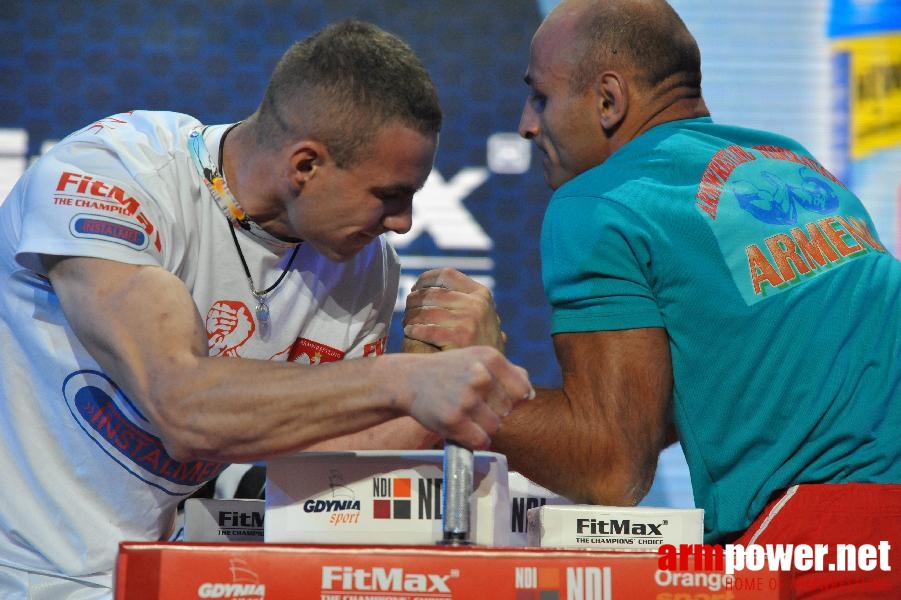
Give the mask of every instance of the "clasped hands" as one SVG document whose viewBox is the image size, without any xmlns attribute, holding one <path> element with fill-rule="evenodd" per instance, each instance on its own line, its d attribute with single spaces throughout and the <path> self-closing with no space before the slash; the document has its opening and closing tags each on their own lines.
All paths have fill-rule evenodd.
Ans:
<svg viewBox="0 0 901 600">
<path fill-rule="evenodd" d="M 404 320 L 404 352 L 425 352 L 454 349 L 472 346 L 490 346 L 503 353 L 508 338 L 501 328 L 501 322 L 496 310 L 491 292 L 484 286 L 455 269 L 441 268 L 422 273 L 407 297 Z"/>
<path fill-rule="evenodd" d="M 494 350 L 494 358 L 509 364 L 502 356 L 508 338 L 501 328 L 501 322 L 496 310 L 491 293 L 487 288 L 457 270 L 444 268 L 428 271 L 422 274 L 407 297 L 405 315 L 403 353 L 430 353 L 463 349 L 484 355 Z M 487 395 L 479 411 L 482 415 L 478 420 L 486 435 L 493 435 L 501 426 L 504 418 L 521 402 L 534 396 L 534 390 L 526 397 L 515 393 L 499 381 L 495 381 L 494 392 Z M 439 381 L 433 381 L 435 387 L 443 384 Z M 447 377 L 453 377 L 454 373 L 446 373 Z M 525 370 L 515 367 L 524 374 Z"/>
</svg>

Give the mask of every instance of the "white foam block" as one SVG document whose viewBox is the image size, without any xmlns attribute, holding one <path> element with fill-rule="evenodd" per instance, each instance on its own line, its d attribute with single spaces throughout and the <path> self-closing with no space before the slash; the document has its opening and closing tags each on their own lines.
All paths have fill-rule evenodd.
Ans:
<svg viewBox="0 0 901 600">
<path fill-rule="evenodd" d="M 208 499 L 192 498 L 185 501 L 184 510 L 184 541 L 201 542 L 223 542 L 227 541 L 260 542 L 264 540 L 264 500 L 225 499 Z"/>
<path fill-rule="evenodd" d="M 699 544 L 703 542 L 703 510 L 647 507 L 617 507 L 586 505 L 542 506 L 528 511 L 529 530 L 528 537 L 530 546 L 569 548 L 587 548 L 644 552 L 656 552 L 662 544 Z"/>
<path fill-rule="evenodd" d="M 439 542 L 443 539 L 442 520 L 443 450 L 428 451 L 368 451 L 333 453 L 304 453 L 270 461 L 267 466 L 265 528 L 265 541 L 283 543 L 429 545 Z M 498 453 L 474 452 L 473 492 L 470 498 L 470 541 L 478 545 L 500 546 L 509 544 L 510 506 L 506 457 Z"/>
<path fill-rule="evenodd" d="M 529 546 L 528 533 L 528 523 L 527 514 L 530 509 L 546 505 L 573 505 L 572 501 L 537 484 L 518 472 L 511 470 L 508 474 L 510 501 L 511 499 L 511 529 L 509 542 L 511 546 Z"/>
</svg>

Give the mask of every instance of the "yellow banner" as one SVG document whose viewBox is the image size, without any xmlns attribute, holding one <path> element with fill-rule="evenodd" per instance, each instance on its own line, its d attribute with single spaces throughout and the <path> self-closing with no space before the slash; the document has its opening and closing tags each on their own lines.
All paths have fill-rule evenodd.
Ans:
<svg viewBox="0 0 901 600">
<path fill-rule="evenodd" d="M 849 78 L 847 90 L 849 95 L 850 112 L 849 117 L 850 125 L 849 138 L 851 159 L 858 160 L 873 152 L 887 148 L 901 145 L 901 33 L 893 32 L 886 35 L 834 40 L 833 47 L 836 52 L 849 52 Z"/>
</svg>

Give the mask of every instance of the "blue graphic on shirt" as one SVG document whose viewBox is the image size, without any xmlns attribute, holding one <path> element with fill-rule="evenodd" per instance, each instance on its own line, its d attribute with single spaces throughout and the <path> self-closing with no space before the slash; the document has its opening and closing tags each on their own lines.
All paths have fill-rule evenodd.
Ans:
<svg viewBox="0 0 901 600">
<path fill-rule="evenodd" d="M 750 305 L 786 291 L 871 253 L 885 253 L 886 249 L 879 240 L 871 221 L 859 201 L 828 171 L 810 156 L 792 149 L 775 146 L 742 147 L 731 145 L 716 152 L 709 162 L 698 186 L 697 206 L 706 215 L 737 287 L 743 298 Z"/>
<path fill-rule="evenodd" d="M 764 170 L 759 173 L 760 180 L 757 184 L 747 179 L 740 179 L 730 182 L 729 186 L 738 201 L 738 205 L 760 221 L 770 224 L 795 224 L 798 219 L 798 205 L 806 210 L 822 214 L 833 214 L 839 206 L 839 197 L 829 184 L 807 167 L 802 167 L 798 174 L 798 183 L 787 181 L 769 170 Z"/>
<path fill-rule="evenodd" d="M 806 210 L 823 214 L 832 214 L 836 212 L 840 203 L 838 195 L 828 182 L 817 176 L 809 169 L 805 167 L 800 170 L 800 175 L 803 182 L 801 186 L 789 186 L 789 195 Z"/>
<path fill-rule="evenodd" d="M 74 237 L 116 242 L 136 250 L 145 250 L 149 244 L 149 238 L 145 233 L 130 223 L 106 216 L 98 215 L 79 214 L 74 216 L 70 223 L 70 231 Z"/>
<path fill-rule="evenodd" d="M 797 211 L 795 203 L 788 192 L 787 185 L 770 172 L 765 171 L 760 173 L 761 179 L 768 184 L 773 185 L 765 187 L 744 179 L 735 181 L 730 184 L 732 190 L 740 206 L 757 219 L 763 222 L 773 224 L 780 224 L 795 223 L 797 219 Z"/>
<path fill-rule="evenodd" d="M 146 483 L 171 495 L 186 495 L 221 472 L 225 465 L 210 461 L 179 462 L 169 455 L 153 426 L 110 378 L 98 371 L 85 370 L 72 373 L 64 381 L 63 394 L 72 415 L 83 430 L 107 455 L 133 475 Z"/>
</svg>

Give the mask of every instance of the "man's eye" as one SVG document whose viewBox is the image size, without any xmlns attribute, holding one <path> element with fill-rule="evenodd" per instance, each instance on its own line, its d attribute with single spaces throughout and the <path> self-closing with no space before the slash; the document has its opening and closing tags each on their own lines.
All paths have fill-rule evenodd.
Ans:
<svg viewBox="0 0 901 600">
<path fill-rule="evenodd" d="M 538 112 L 542 112 L 546 107 L 547 99 L 543 94 L 532 92 L 530 101 L 532 106 L 534 110 Z"/>
</svg>

